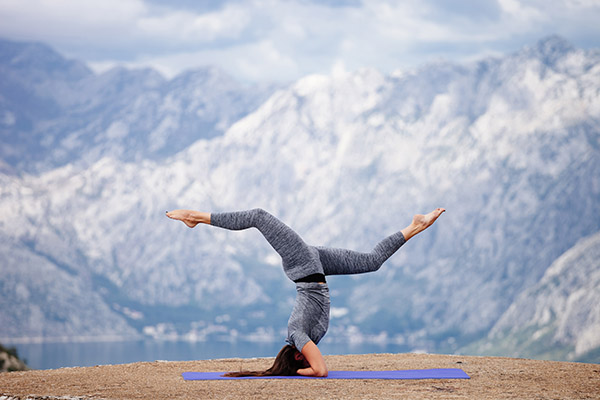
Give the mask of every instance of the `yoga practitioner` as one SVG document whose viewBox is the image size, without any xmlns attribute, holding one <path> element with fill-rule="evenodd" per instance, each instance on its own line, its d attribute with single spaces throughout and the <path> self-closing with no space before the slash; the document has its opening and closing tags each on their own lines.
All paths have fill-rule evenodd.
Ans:
<svg viewBox="0 0 600 400">
<path fill-rule="evenodd" d="M 245 371 L 229 373 L 225 376 L 271 376 L 300 375 L 322 377 L 327 376 L 328 371 L 323 357 L 317 345 L 328 329 L 330 303 L 329 292 L 325 276 L 332 275 L 358 274 L 375 271 L 408 240 L 432 225 L 446 209 L 438 208 L 427 215 L 415 215 L 410 225 L 378 243 L 370 253 L 362 253 L 350 250 L 311 246 L 306 244 L 299 235 L 281 221 L 262 209 L 222 213 L 209 213 L 190 210 L 176 210 L 165 213 L 170 218 L 181 221 L 191 229 L 200 223 L 208 224 L 230 230 L 242 230 L 254 227 L 258 229 L 273 248 L 281 256 L 284 271 L 289 278 L 296 283 L 297 296 L 294 307 L 288 322 L 288 344 L 283 347 L 277 356 L 272 367 L 265 371 Z"/>
</svg>

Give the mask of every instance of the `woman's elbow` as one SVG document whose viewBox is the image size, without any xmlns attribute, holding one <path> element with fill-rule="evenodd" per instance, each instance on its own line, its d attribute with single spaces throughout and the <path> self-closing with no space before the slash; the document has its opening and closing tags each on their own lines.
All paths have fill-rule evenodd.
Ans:
<svg viewBox="0 0 600 400">
<path fill-rule="evenodd" d="M 316 377 L 326 377 L 328 376 L 328 372 L 327 368 L 322 368 L 314 371 Z"/>
</svg>

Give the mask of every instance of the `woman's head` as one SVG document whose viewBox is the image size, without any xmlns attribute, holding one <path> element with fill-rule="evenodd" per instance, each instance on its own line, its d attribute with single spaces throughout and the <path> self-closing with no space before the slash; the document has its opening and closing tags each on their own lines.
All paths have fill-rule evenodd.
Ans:
<svg viewBox="0 0 600 400">
<path fill-rule="evenodd" d="M 308 367 L 308 364 L 303 355 L 294 347 L 290 345 L 285 345 L 278 353 L 272 366 L 268 369 L 264 371 L 248 371 L 232 372 L 224 374 L 223 376 L 230 377 L 257 376 L 284 376 L 297 375 L 297 370 L 299 369 Z"/>
</svg>

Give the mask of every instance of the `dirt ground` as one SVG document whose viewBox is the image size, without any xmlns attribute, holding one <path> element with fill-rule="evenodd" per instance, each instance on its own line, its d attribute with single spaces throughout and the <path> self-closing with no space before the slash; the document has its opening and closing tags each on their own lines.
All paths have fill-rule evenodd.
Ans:
<svg viewBox="0 0 600 400">
<path fill-rule="evenodd" d="M 187 371 L 228 371 L 244 369 L 267 369 L 273 359 L 233 359 L 179 362 L 145 362 L 129 364 L 4 373 L 0 373 L 0 400 L 27 399 L 267 399 L 561 399 L 600 399 L 600 364 L 589 364 L 505 358 L 416 354 L 366 354 L 368 355 L 325 356 L 330 370 L 388 370 L 446 368 L 462 368 L 472 379 L 444 380 L 283 380 L 201 381 L 184 381 L 180 373 Z"/>
</svg>

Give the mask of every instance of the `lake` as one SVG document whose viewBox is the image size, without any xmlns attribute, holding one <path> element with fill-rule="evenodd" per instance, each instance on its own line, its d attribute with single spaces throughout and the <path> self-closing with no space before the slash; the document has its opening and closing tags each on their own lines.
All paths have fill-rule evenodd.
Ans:
<svg viewBox="0 0 600 400">
<path fill-rule="evenodd" d="M 64 367 L 89 366 L 161 360 L 174 361 L 204 360 L 208 359 L 227 358 L 274 357 L 285 343 L 281 342 L 254 343 L 246 342 L 198 342 L 142 340 L 138 341 L 115 342 L 55 343 L 14 344 L 7 347 L 16 347 L 20 358 L 26 360 L 29 367 L 36 369 L 52 369 Z M 405 346 L 390 344 L 374 344 L 370 343 L 350 344 L 343 344 L 328 342 L 318 345 L 324 355 L 341 354 L 392 353 L 401 353 L 409 351 Z"/>
</svg>

